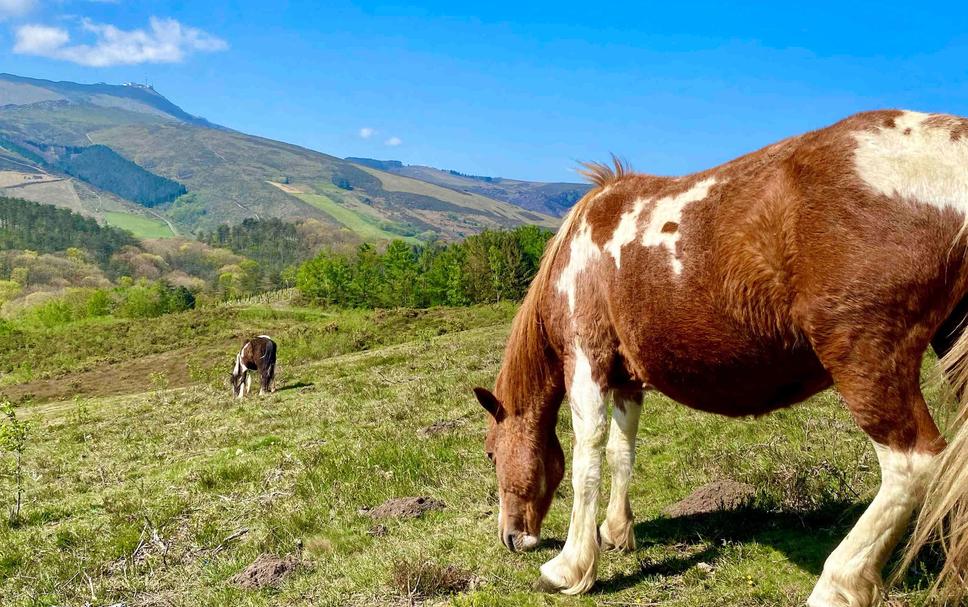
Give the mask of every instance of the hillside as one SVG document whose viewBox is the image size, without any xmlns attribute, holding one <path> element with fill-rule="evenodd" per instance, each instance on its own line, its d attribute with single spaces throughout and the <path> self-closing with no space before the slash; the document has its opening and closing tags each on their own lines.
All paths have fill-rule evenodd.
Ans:
<svg viewBox="0 0 968 607">
<path fill-rule="evenodd" d="M 23 458 L 25 491 L 19 525 L 0 519 L 0 604 L 15 607 L 42 604 L 143 605 L 355 606 L 420 604 L 573 606 L 636 605 L 772 607 L 803 604 L 829 552 L 852 525 L 879 484 L 874 453 L 832 391 L 799 406 L 761 419 L 734 420 L 689 410 L 653 393 L 647 399 L 630 495 L 639 549 L 630 553 L 603 553 L 596 592 L 581 598 L 542 594 L 533 589 L 540 565 L 559 551 L 568 526 L 571 485 L 563 482 L 544 527 L 542 547 L 533 552 L 511 554 L 497 541 L 495 475 L 483 452 L 485 415 L 470 393 L 474 385 L 493 385 L 514 305 L 421 311 L 329 312 L 278 301 L 269 306 L 231 306 L 134 321 L 111 319 L 65 326 L 53 332 L 12 332 L 13 348 L 0 353 L 0 369 L 30 368 L 6 380 L 0 390 L 21 403 L 15 414 L 33 427 Z M 223 383 L 243 336 L 267 332 L 279 342 L 279 392 L 235 402 Z M 719 479 L 745 481 L 760 489 L 753 506 L 739 511 L 674 517 L 665 510 L 704 483 Z M 295 557 L 299 565 L 273 589 L 244 590 L 230 580 L 262 554 Z M 372 519 L 365 510 L 402 496 L 428 496 L 443 502 L 444 508 L 415 519 Z M 921 607 L 930 573 L 917 573 L 891 594 L 892 604 Z M 13 475 L 0 475 L 0 497 L 5 514 L 15 493 Z M 557 429 L 569 461 L 574 438 L 565 412 Z M 942 397 L 932 389 L 927 400 L 936 405 Z"/>
<path fill-rule="evenodd" d="M 315 219 L 345 228 L 370 241 L 400 237 L 413 240 L 456 239 L 485 229 L 531 224 L 554 228 L 558 219 L 470 190 L 465 191 L 355 164 L 335 157 L 296 146 L 226 129 L 187 113 L 152 89 L 142 86 L 89 85 L 39 80 L 0 74 L 0 187 L 18 188 L 16 196 L 60 205 L 115 223 L 120 212 L 171 224 L 173 229 L 191 232 L 225 223 L 238 223 L 247 218 Z M 112 177 L 87 171 L 68 174 L 69 160 L 79 155 L 78 148 L 98 146 L 102 157 L 112 151 L 135 165 L 112 164 Z M 182 187 L 189 193 L 171 202 L 169 195 Z M 19 180 L 10 186 L 1 183 Z"/>
<path fill-rule="evenodd" d="M 452 170 L 446 170 L 420 165 L 406 165 L 399 161 L 349 157 L 345 159 L 360 165 L 411 178 L 467 193 L 477 194 L 510 203 L 532 211 L 558 217 L 563 216 L 571 206 L 591 187 L 585 183 L 534 182 L 496 177 L 469 175 Z"/>
</svg>

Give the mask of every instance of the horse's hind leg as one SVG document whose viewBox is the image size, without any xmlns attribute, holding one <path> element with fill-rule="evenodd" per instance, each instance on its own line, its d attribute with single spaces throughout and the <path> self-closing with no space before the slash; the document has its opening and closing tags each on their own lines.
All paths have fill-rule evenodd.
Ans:
<svg viewBox="0 0 968 607">
<path fill-rule="evenodd" d="M 882 586 L 881 572 L 915 510 L 922 501 L 933 458 L 943 447 L 943 442 L 927 408 L 919 387 L 919 374 L 922 349 L 908 347 L 906 352 L 886 346 L 888 340 L 866 343 L 862 341 L 853 343 L 849 357 L 860 357 L 864 362 L 841 360 L 826 364 L 854 419 L 873 441 L 881 471 L 881 486 L 874 499 L 847 536 L 826 560 L 821 577 L 808 600 L 808 607 L 868 607 L 876 601 Z"/>
<path fill-rule="evenodd" d="M 635 548 L 635 541 L 632 512 L 628 496 L 628 491 L 635 459 L 635 443 L 642 403 L 643 391 L 639 388 L 628 390 L 615 390 L 613 400 L 612 420 L 606 450 L 607 460 L 612 474 L 611 491 L 605 520 L 599 528 L 602 548 L 611 550 L 630 551 Z"/>
</svg>

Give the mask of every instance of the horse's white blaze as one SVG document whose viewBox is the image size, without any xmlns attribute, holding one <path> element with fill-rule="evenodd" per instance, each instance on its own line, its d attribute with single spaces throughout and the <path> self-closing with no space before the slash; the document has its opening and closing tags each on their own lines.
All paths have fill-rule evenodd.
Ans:
<svg viewBox="0 0 968 607">
<path fill-rule="evenodd" d="M 683 265 L 677 251 L 677 244 L 681 236 L 679 227 L 685 207 L 692 203 L 701 201 L 707 198 L 710 190 L 716 183 L 716 177 L 709 177 L 698 182 L 685 192 L 653 200 L 639 199 L 635 201 L 631 210 L 623 213 L 618 225 L 604 248 L 614 259 L 617 267 L 621 268 L 621 252 L 623 247 L 633 242 L 638 235 L 640 218 L 646 207 L 650 207 L 648 221 L 643 230 L 640 242 L 642 246 L 664 247 L 671 256 L 670 263 L 675 274 L 681 274 Z M 663 231 L 664 226 L 671 223 L 675 225 L 670 231 Z"/>
<path fill-rule="evenodd" d="M 620 549 L 632 549 L 635 545 L 628 496 L 628 491 L 635 459 L 635 443 L 641 409 L 641 402 L 616 396 L 606 450 L 607 458 L 612 475 L 611 491 L 605 520 L 600 529 L 603 542 Z"/>
<path fill-rule="evenodd" d="M 576 338 L 575 349 L 575 368 L 569 390 L 569 395 L 575 439 L 572 473 L 574 500 L 567 539 L 561 553 L 541 567 L 543 577 L 567 594 L 577 594 L 587 591 L 595 583 L 597 560 L 599 551 L 596 518 L 601 472 L 602 449 L 607 428 L 603 390 L 594 380 L 590 363 Z"/>
<path fill-rule="evenodd" d="M 592 239 L 590 227 L 583 218 L 577 232 L 571 239 L 569 261 L 559 277 L 556 285 L 557 291 L 567 296 L 570 312 L 574 315 L 579 276 L 589 264 L 600 257 L 601 251 Z"/>
<path fill-rule="evenodd" d="M 923 500 L 933 459 L 930 454 L 895 451 L 875 443 L 874 445 L 880 465 L 882 477 L 881 486 L 873 501 L 847 536 L 825 562 L 823 573 L 808 600 L 808 607 L 844 607 L 856 605 L 870 605 L 880 590 L 881 572 L 889 556 L 908 523 L 914 510 Z"/>
<path fill-rule="evenodd" d="M 879 193 L 889 196 L 896 196 L 941 208 L 949 207 L 968 213 L 968 137 L 952 138 L 950 130 L 944 126 L 923 124 L 931 115 L 917 112 L 905 112 L 896 119 L 894 128 L 881 127 L 873 131 L 861 131 L 854 134 L 857 144 L 854 159 L 856 172 L 866 184 Z"/>
<path fill-rule="evenodd" d="M 681 236 L 680 226 L 682 219 L 682 214 L 685 207 L 692 203 L 701 201 L 708 197 L 709 191 L 716 183 L 716 177 L 710 177 L 700 181 L 692 186 L 688 191 L 680 194 L 659 199 L 655 204 L 651 212 L 649 221 L 644 231 L 641 242 L 643 246 L 666 247 L 671 257 L 671 264 L 675 274 L 681 274 L 683 265 L 676 250 L 676 246 Z M 668 231 L 663 231 L 663 227 L 669 222 L 677 224 L 674 230 Z"/>
</svg>

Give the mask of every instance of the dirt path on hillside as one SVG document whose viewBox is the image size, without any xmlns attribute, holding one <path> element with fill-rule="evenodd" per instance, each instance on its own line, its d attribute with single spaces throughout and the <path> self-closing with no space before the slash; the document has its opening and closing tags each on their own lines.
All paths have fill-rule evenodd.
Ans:
<svg viewBox="0 0 968 607">
<path fill-rule="evenodd" d="M 189 375 L 187 364 L 188 357 L 196 351 L 192 348 L 184 348 L 118 363 L 104 363 L 93 369 L 49 379 L 33 381 L 0 388 L 0 394 L 15 402 L 28 398 L 36 404 L 71 399 L 77 396 L 86 398 L 141 393 L 152 390 L 151 373 L 160 373 L 167 377 L 167 387 L 172 388 L 182 387 L 195 383 Z"/>
</svg>

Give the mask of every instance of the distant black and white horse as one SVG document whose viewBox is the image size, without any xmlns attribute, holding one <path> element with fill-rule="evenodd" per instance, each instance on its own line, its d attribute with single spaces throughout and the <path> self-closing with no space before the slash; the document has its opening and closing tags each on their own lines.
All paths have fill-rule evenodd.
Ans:
<svg viewBox="0 0 968 607">
<path fill-rule="evenodd" d="M 260 395 L 275 391 L 276 343 L 268 336 L 262 335 L 246 341 L 237 355 L 230 382 L 233 390 L 233 396 L 243 398 L 250 389 L 251 379 L 249 375 L 249 371 L 258 371 L 261 379 Z"/>
</svg>

